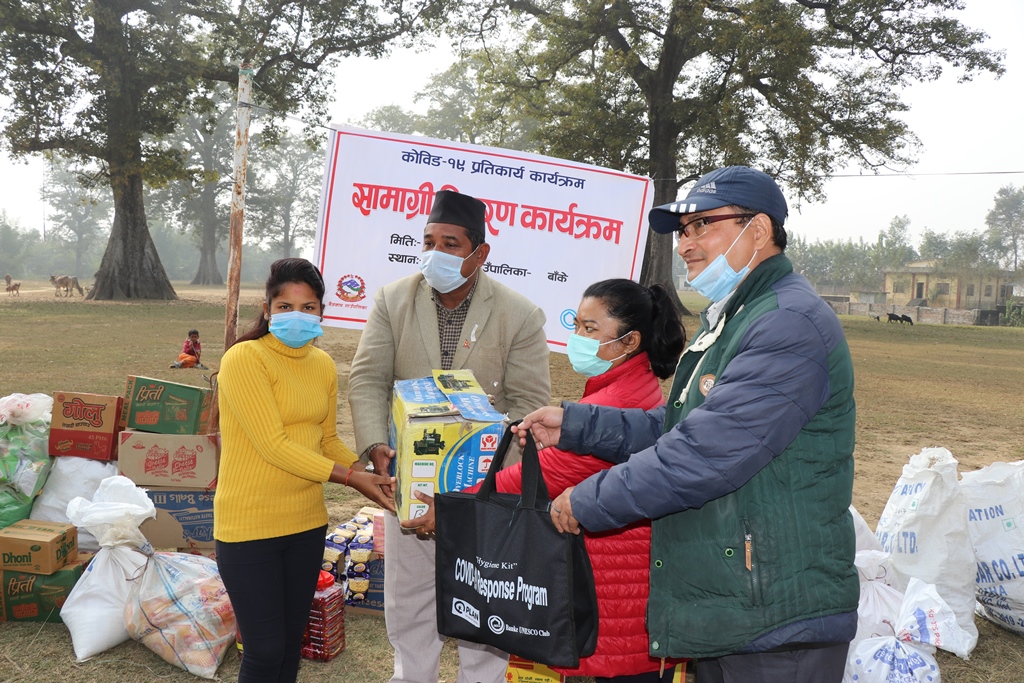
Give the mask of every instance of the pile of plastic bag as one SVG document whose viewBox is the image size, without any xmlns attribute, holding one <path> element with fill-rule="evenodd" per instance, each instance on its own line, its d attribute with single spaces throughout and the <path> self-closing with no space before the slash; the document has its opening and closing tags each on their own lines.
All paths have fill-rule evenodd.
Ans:
<svg viewBox="0 0 1024 683">
<path fill-rule="evenodd" d="M 48 452 L 48 441 L 53 398 L 44 394 L 27 395 L 16 393 L 0 399 L 0 529 L 27 518 L 31 512 L 34 497 L 39 493 L 45 483 L 53 461 Z"/>
<path fill-rule="evenodd" d="M 166 661 L 198 676 L 213 678 L 226 653 L 234 642 L 236 629 L 235 617 L 215 561 L 199 556 L 181 553 L 155 553 L 138 528 L 144 521 L 156 515 L 155 506 L 145 492 L 124 476 L 112 476 L 101 481 L 91 501 L 80 496 L 68 502 L 67 515 L 72 523 L 89 531 L 98 541 L 100 549 L 83 576 L 75 586 L 61 610 L 61 617 L 70 631 L 77 661 L 84 661 L 131 638 L 143 643 Z"/>
</svg>

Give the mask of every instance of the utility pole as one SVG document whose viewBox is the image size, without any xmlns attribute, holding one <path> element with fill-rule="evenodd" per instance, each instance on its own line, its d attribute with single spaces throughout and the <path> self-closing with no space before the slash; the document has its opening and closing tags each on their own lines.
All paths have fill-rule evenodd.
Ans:
<svg viewBox="0 0 1024 683">
<path fill-rule="evenodd" d="M 244 219 L 245 191 L 251 107 L 252 79 L 253 71 L 246 62 L 240 66 L 237 101 L 236 136 L 234 152 L 234 186 L 231 203 L 229 231 L 228 282 L 225 325 L 225 350 L 235 341 L 237 328 L 240 281 L 242 240 Z"/>
</svg>

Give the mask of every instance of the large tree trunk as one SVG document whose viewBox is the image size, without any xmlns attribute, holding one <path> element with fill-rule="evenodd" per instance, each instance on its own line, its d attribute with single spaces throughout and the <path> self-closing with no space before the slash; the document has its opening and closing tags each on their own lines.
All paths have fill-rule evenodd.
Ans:
<svg viewBox="0 0 1024 683">
<path fill-rule="evenodd" d="M 106 46 L 108 61 L 101 72 L 100 81 L 106 94 L 105 103 L 107 163 L 114 197 L 114 221 L 100 268 L 96 273 L 94 286 L 87 298 L 94 300 L 149 299 L 178 299 L 162 265 L 148 229 L 143 200 L 143 160 L 139 119 L 140 103 L 145 96 L 146 86 L 137 74 L 136 59 L 129 50 L 121 23 L 121 8 L 118 2 L 96 2 L 94 8 L 95 42 Z"/>
<path fill-rule="evenodd" d="M 202 229 L 200 252 L 200 260 L 198 270 L 190 284 L 197 285 L 223 285 L 224 281 L 216 262 L 216 256 L 218 245 L 218 221 L 215 192 L 217 183 L 206 183 L 202 189 L 201 201 Z"/>
<path fill-rule="evenodd" d="M 127 173 L 123 171 L 119 174 L 111 169 L 115 209 L 113 225 L 100 268 L 95 275 L 95 285 L 86 298 L 93 300 L 154 299 L 174 299 L 178 298 L 164 270 L 148 229 L 143 203 L 143 182 L 140 172 Z"/>
</svg>

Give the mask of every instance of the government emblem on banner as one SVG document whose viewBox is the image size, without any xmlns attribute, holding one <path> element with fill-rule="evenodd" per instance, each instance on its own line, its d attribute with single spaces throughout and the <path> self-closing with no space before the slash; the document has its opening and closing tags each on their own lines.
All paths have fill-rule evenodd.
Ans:
<svg viewBox="0 0 1024 683">
<path fill-rule="evenodd" d="M 339 279 L 336 292 L 337 296 L 344 301 L 351 303 L 358 302 L 366 297 L 365 291 L 366 287 L 365 282 L 360 276 L 352 274 L 346 274 Z"/>
</svg>

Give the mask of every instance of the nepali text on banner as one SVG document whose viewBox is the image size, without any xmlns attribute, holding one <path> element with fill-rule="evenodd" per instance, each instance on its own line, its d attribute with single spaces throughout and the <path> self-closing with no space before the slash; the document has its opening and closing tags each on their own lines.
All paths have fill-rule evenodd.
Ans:
<svg viewBox="0 0 1024 683">
<path fill-rule="evenodd" d="M 422 233 L 437 190 L 448 189 L 472 195 L 485 203 L 486 240 L 492 247 L 483 270 L 491 277 L 526 296 L 544 310 L 547 320 L 545 331 L 550 349 L 564 352 L 581 294 L 591 283 L 610 278 L 639 279 L 646 241 L 646 217 L 653 200 L 651 179 L 604 168 L 521 152 L 419 137 L 333 126 L 329 138 L 315 245 L 315 263 L 322 271 L 327 287 L 324 325 L 360 329 L 365 325 L 377 290 L 390 282 L 417 272 L 422 246 Z"/>
</svg>

